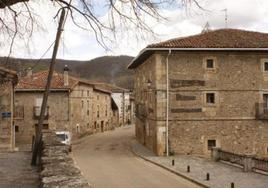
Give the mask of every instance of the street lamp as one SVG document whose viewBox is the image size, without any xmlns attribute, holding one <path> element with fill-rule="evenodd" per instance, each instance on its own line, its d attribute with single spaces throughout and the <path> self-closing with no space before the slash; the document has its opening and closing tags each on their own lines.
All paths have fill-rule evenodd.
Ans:
<svg viewBox="0 0 268 188">
<path fill-rule="evenodd" d="M 150 88 L 151 88 L 152 82 L 149 78 L 147 82 L 147 87 Z"/>
</svg>

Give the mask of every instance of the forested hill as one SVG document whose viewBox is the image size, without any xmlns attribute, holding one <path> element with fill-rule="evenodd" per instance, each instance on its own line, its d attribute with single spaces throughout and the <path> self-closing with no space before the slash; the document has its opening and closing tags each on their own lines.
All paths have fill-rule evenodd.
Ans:
<svg viewBox="0 0 268 188">
<path fill-rule="evenodd" d="M 58 59 L 55 66 L 55 70 L 62 73 L 64 65 L 68 65 L 70 70 L 70 74 L 79 77 L 85 78 L 91 80 L 95 82 L 105 82 L 118 85 L 118 86 L 130 89 L 132 89 L 133 85 L 133 71 L 127 69 L 127 65 L 132 61 L 133 57 L 127 56 L 103 56 L 88 61 L 84 61 L 66 60 Z M 2 57 L 0 60 L 1 65 L 11 69 L 16 70 L 18 74 L 22 76 L 26 74 L 28 68 L 31 67 L 33 68 L 33 72 L 38 72 L 43 70 L 47 70 L 49 65 L 50 59 L 37 60 L 31 59 L 26 59 L 10 58 L 7 64 L 6 62 L 6 58 Z"/>
</svg>

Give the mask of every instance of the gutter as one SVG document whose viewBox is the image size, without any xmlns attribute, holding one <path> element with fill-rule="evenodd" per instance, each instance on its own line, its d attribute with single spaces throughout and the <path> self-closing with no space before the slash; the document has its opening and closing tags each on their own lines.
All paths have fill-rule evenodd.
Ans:
<svg viewBox="0 0 268 188">
<path fill-rule="evenodd" d="M 137 61 L 140 57 L 142 55 L 146 52 L 151 51 L 167 51 L 171 50 L 176 51 L 268 51 L 268 48 L 170 48 L 166 47 L 168 48 L 145 48 L 142 50 L 140 52 L 131 62 L 127 67 L 129 70 L 131 66 L 131 65 Z"/>
<path fill-rule="evenodd" d="M 169 154 L 169 141 L 168 143 L 169 137 L 169 57 L 171 54 L 171 50 L 170 48 L 167 56 L 166 59 L 166 155 L 168 158 Z"/>
</svg>

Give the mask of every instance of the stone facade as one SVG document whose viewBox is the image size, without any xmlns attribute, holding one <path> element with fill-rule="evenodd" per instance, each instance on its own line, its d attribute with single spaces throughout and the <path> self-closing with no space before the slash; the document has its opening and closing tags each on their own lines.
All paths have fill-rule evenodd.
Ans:
<svg viewBox="0 0 268 188">
<path fill-rule="evenodd" d="M 268 62 L 268 56 L 266 52 L 242 51 L 177 51 L 173 50 L 168 58 L 169 62 L 169 104 L 168 109 L 169 121 L 169 149 L 175 153 L 201 155 L 209 155 L 213 146 L 221 147 L 223 150 L 241 154 L 249 153 L 262 157 L 268 157 L 268 122 L 266 114 L 267 103 L 265 94 L 268 92 L 268 74 L 264 71 L 266 62 Z M 165 153 L 167 93 L 166 76 L 167 52 L 157 51 L 135 69 L 135 96 L 137 116 L 136 125 L 136 135 L 138 140 L 154 151 L 159 155 L 163 155 Z M 213 68 L 208 68 L 207 62 L 213 60 Z"/>
<path fill-rule="evenodd" d="M 14 88 L 17 82 L 17 76 L 15 72 L 8 70 L 4 68 L 0 67 L 0 116 L 1 114 L 0 121 L 0 151 L 10 151 L 14 150 L 15 143 L 14 142 L 14 127 L 13 123 L 14 113 Z"/>
<path fill-rule="evenodd" d="M 44 123 L 43 129 L 48 129 L 54 131 L 70 131 L 74 137 L 113 129 L 114 124 L 118 123 L 116 119 L 112 119 L 113 114 L 111 100 L 111 93 L 96 87 L 88 81 L 70 77 L 66 74 L 54 73 L 51 91 L 48 100 L 46 117 Z M 16 89 L 15 102 L 15 108 L 18 113 L 15 119 L 16 145 L 20 150 L 29 150 L 31 147 L 33 136 L 35 135 L 42 102 L 44 88 L 34 81 L 46 79 L 45 75 L 37 73 L 36 75 L 30 75 L 26 78 L 21 78 Z M 66 83 L 66 78 L 69 81 Z M 42 79 L 38 77 L 45 77 Z"/>
<path fill-rule="evenodd" d="M 16 90 L 15 99 L 15 107 L 16 111 L 20 111 L 19 116 L 15 117 L 16 137 L 16 146 L 20 149 L 25 148 L 30 148 L 32 143 L 32 137 L 36 134 L 40 109 L 41 108 L 40 103 L 38 100 L 42 101 L 43 95 L 43 91 L 28 91 Z M 69 114 L 70 110 L 69 99 L 69 95 L 68 91 L 54 91 L 50 93 L 48 100 L 48 105 L 47 103 L 48 108 L 44 122 L 43 129 L 49 129 L 55 131 L 73 131 L 70 122 L 70 118 Z"/>
<path fill-rule="evenodd" d="M 93 112 L 92 116 L 93 124 L 93 131 L 96 132 L 103 132 L 105 131 L 114 129 L 114 125 L 113 120 L 115 121 L 117 120 L 112 118 L 113 114 L 111 100 L 111 96 L 109 92 L 106 93 L 98 89 L 94 89 L 93 106 Z"/>
</svg>

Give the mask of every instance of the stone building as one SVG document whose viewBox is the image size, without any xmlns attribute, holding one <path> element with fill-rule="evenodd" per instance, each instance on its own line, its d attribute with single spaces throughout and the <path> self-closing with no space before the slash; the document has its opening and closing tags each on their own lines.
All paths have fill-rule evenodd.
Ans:
<svg viewBox="0 0 268 188">
<path fill-rule="evenodd" d="M 96 87 L 95 85 L 94 89 L 93 106 L 93 119 L 92 117 L 93 123 L 93 130 L 96 132 L 103 132 L 105 131 L 114 129 L 114 125 L 112 121 L 113 121 L 112 117 L 113 113 L 112 106 L 111 94 L 109 91 L 102 89 L 104 88 Z"/>
<path fill-rule="evenodd" d="M 118 86 L 105 83 L 95 83 L 95 85 L 97 85 L 101 87 L 106 89 L 106 90 L 111 92 L 111 96 L 114 101 L 118 107 L 119 118 L 119 122 L 118 126 L 122 126 L 133 123 L 134 115 L 134 107 L 130 105 L 133 105 L 133 103 L 131 103 L 132 100 L 130 96 L 131 96 L 131 92 L 127 89 L 119 87 Z"/>
<path fill-rule="evenodd" d="M 234 29 L 221 29 L 187 37 L 174 39 L 149 45 L 132 61 L 128 68 L 135 69 L 135 87 L 134 91 L 136 106 L 136 136 L 138 140 L 159 155 L 165 155 L 167 149 L 178 154 L 209 155 L 212 147 L 219 147 L 227 151 L 242 154 L 250 153 L 262 157 L 268 157 L 268 34 Z"/>
<path fill-rule="evenodd" d="M 14 134 L 15 129 L 13 123 L 13 119 L 15 114 L 14 111 L 14 88 L 17 83 L 18 79 L 16 72 L 7 69 L 2 67 L 0 67 L 0 111 L 1 115 L 0 120 L 0 151 L 11 151 L 15 149 Z"/>
<path fill-rule="evenodd" d="M 107 112 L 111 112 L 111 98 L 110 94 L 100 89 L 96 89 L 95 86 L 86 80 L 76 78 L 69 76 L 67 67 L 66 66 L 63 74 L 56 72 L 53 75 L 52 83 L 48 100 L 48 104 L 43 129 L 49 129 L 55 131 L 70 131 L 74 136 L 89 133 L 89 134 L 94 132 L 94 113 L 97 107 L 94 103 L 97 95 L 105 96 L 105 101 L 103 102 L 101 97 L 101 105 L 107 106 Z M 42 103 L 43 95 L 48 73 L 46 70 L 35 74 L 29 74 L 25 77 L 20 78 L 16 88 L 15 103 L 15 107 L 20 115 L 15 118 L 16 138 L 16 145 L 21 149 L 29 149 L 31 145 L 33 136 L 36 133 L 38 120 L 40 113 Z M 104 112 L 100 110 L 100 116 L 102 117 Z M 112 126 L 109 123 L 104 126 Z M 112 129 L 109 127 L 105 128 L 108 129 Z M 106 118 L 110 118 L 110 115 Z"/>
</svg>

